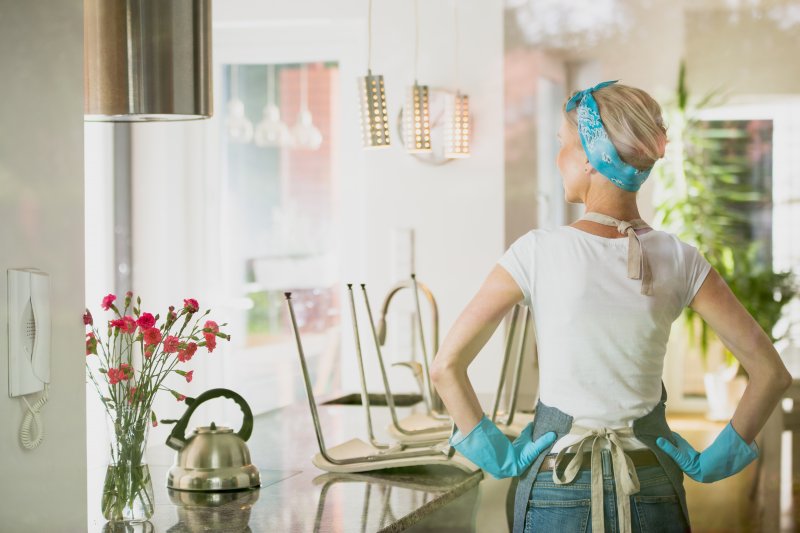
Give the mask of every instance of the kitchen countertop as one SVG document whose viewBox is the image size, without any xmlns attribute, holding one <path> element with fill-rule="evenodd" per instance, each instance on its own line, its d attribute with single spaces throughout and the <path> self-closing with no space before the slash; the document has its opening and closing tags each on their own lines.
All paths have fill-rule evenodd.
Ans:
<svg viewBox="0 0 800 533">
<path fill-rule="evenodd" d="M 180 533 L 202 531 L 235 532 L 386 532 L 403 531 L 478 486 L 484 474 L 479 469 L 472 473 L 444 465 L 404 467 L 354 474 L 329 473 L 314 466 L 310 460 L 318 450 L 308 403 L 303 401 L 254 417 L 254 431 L 248 443 L 253 462 L 260 470 L 262 485 L 258 490 L 224 494 L 225 501 L 202 505 L 181 505 L 181 498 L 190 498 L 192 493 L 173 491 L 166 488 L 166 476 L 176 453 L 164 445 L 147 449 L 155 495 L 155 512 L 150 521 L 131 531 Z M 365 414 L 361 405 L 322 405 L 324 401 L 344 395 L 336 393 L 317 397 L 324 441 L 329 448 L 356 436 L 367 441 Z M 386 427 L 390 421 L 389 408 L 373 405 L 371 409 L 376 438 L 385 442 L 390 440 Z M 409 407 L 398 407 L 399 418 L 425 410 L 421 402 Z M 92 521 L 91 531 L 111 531 L 101 515 Z M 453 513 L 464 522 L 464 528 L 469 530 L 472 520 L 470 513 Z M 456 527 L 451 513 L 447 524 Z"/>
</svg>

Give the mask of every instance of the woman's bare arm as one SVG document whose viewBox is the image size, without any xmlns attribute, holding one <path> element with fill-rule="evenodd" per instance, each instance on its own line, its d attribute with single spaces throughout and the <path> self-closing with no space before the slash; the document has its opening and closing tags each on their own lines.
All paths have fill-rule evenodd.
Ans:
<svg viewBox="0 0 800 533">
<path fill-rule="evenodd" d="M 747 443 L 751 443 L 764 425 L 785 391 L 792 384 L 792 377 L 781 360 L 769 337 L 738 300 L 718 272 L 712 268 L 689 306 L 703 318 L 719 337 L 724 344 L 740 362 L 749 375 L 749 381 L 742 398 L 733 416 L 731 423 L 735 430 Z"/>
<path fill-rule="evenodd" d="M 503 318 L 513 306 L 523 298 L 523 293 L 512 277 L 503 267 L 496 265 L 487 277 L 478 291 L 451 327 L 438 352 L 430 369 L 432 382 L 459 430 L 465 435 L 475 427 L 483 416 L 483 411 L 467 375 L 467 368 L 492 335 Z"/>
</svg>

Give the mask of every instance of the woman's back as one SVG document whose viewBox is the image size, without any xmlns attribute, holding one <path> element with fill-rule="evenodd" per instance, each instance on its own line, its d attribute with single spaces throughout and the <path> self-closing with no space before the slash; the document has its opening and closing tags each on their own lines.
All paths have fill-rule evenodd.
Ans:
<svg viewBox="0 0 800 533">
<path fill-rule="evenodd" d="M 589 427 L 611 427 L 630 426 L 633 420 L 646 414 L 659 402 L 664 358 L 671 325 L 693 298 L 710 269 L 709 263 L 690 245 L 668 232 L 653 230 L 638 235 L 652 272 L 653 290 L 651 295 L 640 294 L 641 281 L 627 277 L 628 238 L 605 238 L 568 225 L 552 229 L 532 230 L 516 241 L 499 261 L 516 281 L 533 313 L 540 369 L 540 400 L 573 416 L 576 424 Z M 554 445 L 554 452 L 571 443 L 569 436 Z M 632 439 L 629 448 L 644 447 Z"/>
</svg>

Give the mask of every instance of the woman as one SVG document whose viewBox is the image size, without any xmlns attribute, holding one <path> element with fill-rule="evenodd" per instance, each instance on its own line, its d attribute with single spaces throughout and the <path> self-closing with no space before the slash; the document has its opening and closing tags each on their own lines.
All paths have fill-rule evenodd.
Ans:
<svg viewBox="0 0 800 533">
<path fill-rule="evenodd" d="M 450 330 L 433 363 L 430 376 L 457 428 L 450 442 L 461 453 L 496 478 L 520 476 L 514 506 L 514 531 L 603 531 L 619 522 L 619 531 L 684 531 L 690 528 L 683 484 L 683 472 L 699 482 L 712 482 L 737 473 L 759 456 L 754 439 L 792 380 L 765 332 L 741 305 L 717 271 L 695 249 L 672 234 L 650 228 L 640 217 L 635 194 L 667 145 L 660 107 L 646 92 L 611 81 L 574 94 L 565 105 L 557 164 L 564 181 L 566 201 L 586 205 L 586 214 L 570 226 L 534 230 L 519 238 L 504 254 Z M 688 305 L 708 323 L 749 374 L 749 382 L 733 418 L 707 449 L 697 452 L 678 434 L 670 431 L 664 416 L 666 394 L 661 377 L 670 325 Z M 467 376 L 467 368 L 507 313 L 520 300 L 531 308 L 535 322 L 540 368 L 540 396 L 533 421 L 512 444 L 484 414 Z"/>
</svg>

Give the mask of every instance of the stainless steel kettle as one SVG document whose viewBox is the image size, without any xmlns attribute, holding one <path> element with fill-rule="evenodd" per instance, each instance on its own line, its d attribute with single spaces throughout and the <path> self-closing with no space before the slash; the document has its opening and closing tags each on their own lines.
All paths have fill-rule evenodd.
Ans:
<svg viewBox="0 0 800 533">
<path fill-rule="evenodd" d="M 258 470 L 251 462 L 250 454 L 246 442 L 252 433 L 253 423 L 252 411 L 244 399 L 238 394 L 228 389 L 220 388 L 208 390 L 195 398 L 186 398 L 186 402 L 189 407 L 179 420 L 166 422 L 177 422 L 166 442 L 168 446 L 178 451 L 174 465 L 168 473 L 167 486 L 172 489 L 190 491 L 221 491 L 249 489 L 260 486 L 260 475 Z M 187 439 L 185 435 L 187 426 L 192 414 L 202 403 L 220 397 L 224 397 L 234 400 L 240 407 L 243 414 L 242 428 L 235 434 L 232 429 L 219 426 L 212 422 L 210 426 L 197 427 L 192 436 Z"/>
</svg>

